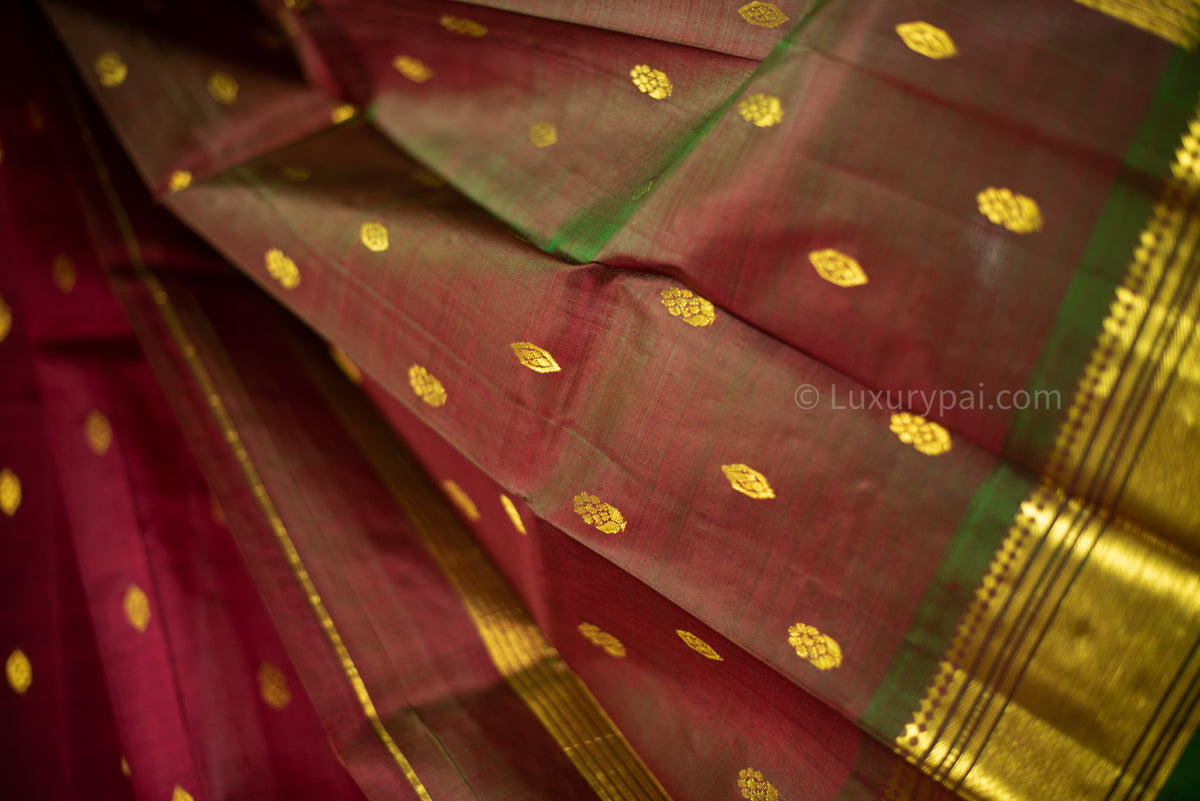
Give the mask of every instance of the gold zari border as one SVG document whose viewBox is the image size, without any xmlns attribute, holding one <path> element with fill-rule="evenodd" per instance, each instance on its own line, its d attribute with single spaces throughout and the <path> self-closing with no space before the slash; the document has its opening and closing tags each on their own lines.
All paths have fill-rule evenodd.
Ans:
<svg viewBox="0 0 1200 801">
<path fill-rule="evenodd" d="M 1200 344 L 1196 327 L 1200 305 L 1200 276 L 1194 266 L 1200 227 L 1193 210 L 1200 197 L 1200 109 L 1181 138 L 1166 186 L 1138 242 L 1126 276 L 1118 289 L 1045 470 L 1042 484 L 1026 499 L 981 584 L 913 718 L 895 742 L 899 754 L 944 785 L 969 797 L 993 799 L 1108 799 L 1156 795 L 1200 721 L 1200 664 L 1193 621 L 1200 619 L 1200 560 L 1191 521 L 1200 513 L 1195 499 L 1180 495 L 1163 476 L 1188 474 L 1187 456 L 1168 456 L 1194 426 L 1200 383 Z M 1154 523 L 1155 533 L 1130 523 L 1130 518 Z"/>
<path fill-rule="evenodd" d="M 1194 50 L 1200 38 L 1197 27 L 1200 22 L 1200 0 L 1074 0 L 1078 3 L 1156 35 L 1186 49 Z"/>
</svg>

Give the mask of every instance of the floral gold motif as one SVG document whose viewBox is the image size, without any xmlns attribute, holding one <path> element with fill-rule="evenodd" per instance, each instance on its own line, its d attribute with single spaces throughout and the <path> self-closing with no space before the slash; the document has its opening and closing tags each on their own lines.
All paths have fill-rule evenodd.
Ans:
<svg viewBox="0 0 1200 801">
<path fill-rule="evenodd" d="M 479 520 L 481 516 L 476 505 L 463 489 L 452 480 L 446 480 L 442 482 L 442 487 L 447 496 L 452 500 L 462 513 L 469 521 L 474 522 Z"/>
<path fill-rule="evenodd" d="M 766 478 L 763 474 L 744 464 L 734 464 L 722 465 L 721 468 L 733 489 L 754 499 L 773 499 L 775 495 Z"/>
<path fill-rule="evenodd" d="M 746 121 L 760 127 L 769 127 L 779 124 L 783 117 L 783 111 L 779 97 L 762 94 L 752 94 L 739 102 L 739 114 Z"/>
<path fill-rule="evenodd" d="M 175 785 L 172 795 L 171 801 L 194 801 L 193 796 L 179 785 Z"/>
<path fill-rule="evenodd" d="M 445 404 L 447 399 L 447 394 L 441 382 L 422 366 L 413 364 L 409 370 L 409 382 L 415 394 L 430 406 L 439 407 Z"/>
<path fill-rule="evenodd" d="M 394 68 L 407 79 L 416 83 L 423 83 L 433 77 L 433 71 L 419 59 L 405 55 L 399 55 L 394 58 L 392 63 Z"/>
<path fill-rule="evenodd" d="M 0 509 L 7 517 L 12 517 L 20 506 L 22 498 L 22 490 L 20 480 L 12 470 L 6 468 L 0 471 Z"/>
<path fill-rule="evenodd" d="M 688 324 L 697 327 L 702 327 L 712 324 L 715 319 L 715 311 L 712 303 L 688 290 L 679 288 L 661 290 L 661 301 L 672 316 L 679 317 Z"/>
<path fill-rule="evenodd" d="M 926 22 L 920 21 L 898 24 L 895 29 L 905 45 L 915 52 L 931 59 L 941 59 L 953 57 L 957 54 L 957 50 L 951 37 L 943 30 Z"/>
<path fill-rule="evenodd" d="M 358 385 L 362 385 L 363 377 L 360 369 L 342 349 L 335 345 L 330 345 L 330 354 L 332 359 L 352 383 Z"/>
<path fill-rule="evenodd" d="M 529 130 L 529 138 L 532 144 L 539 148 L 543 148 L 553 145 L 557 142 L 557 135 L 556 128 L 552 123 L 546 122 L 539 122 L 532 125 Z"/>
<path fill-rule="evenodd" d="M 603 502 L 596 496 L 584 492 L 575 496 L 573 500 L 573 510 L 588 524 L 605 533 L 614 534 L 625 530 L 627 524 L 619 510 L 609 504 Z"/>
<path fill-rule="evenodd" d="M 16 694 L 23 695 L 28 689 L 32 682 L 32 669 L 30 661 L 23 651 L 18 648 L 13 651 L 6 660 L 6 675 L 9 685 Z"/>
<path fill-rule="evenodd" d="M 100 411 L 93 409 L 86 415 L 84 427 L 86 439 L 91 450 L 98 455 L 105 455 L 111 445 L 112 439 L 112 430 L 108 418 Z"/>
<path fill-rule="evenodd" d="M 501 504 L 514 527 L 523 535 L 528 535 L 520 514 L 514 503 L 508 496 L 501 494 L 500 497 Z"/>
<path fill-rule="evenodd" d="M 123 598 L 123 607 L 127 620 L 132 627 L 139 632 L 146 632 L 151 615 L 148 598 L 142 589 L 135 584 L 131 584 L 127 589 Z"/>
<path fill-rule="evenodd" d="M 181 191 L 189 187 L 192 181 L 192 174 L 187 170 L 176 170 L 171 174 L 168 185 L 169 191 L 173 193 Z"/>
<path fill-rule="evenodd" d="M 952 444 L 949 432 L 939 424 L 928 421 L 920 416 L 907 413 L 898 413 L 891 415 L 890 430 L 897 435 L 901 442 L 912 445 L 918 451 L 927 455 L 938 455 L 950 450 Z"/>
<path fill-rule="evenodd" d="M 992 222 L 1018 234 L 1034 233 L 1042 227 L 1042 218 L 1038 204 L 1033 199 L 1023 195 L 1014 193 L 1006 188 L 989 187 L 977 195 L 979 211 Z"/>
<path fill-rule="evenodd" d="M 676 630 L 676 633 L 688 647 L 707 658 L 716 661 L 723 661 L 723 658 L 710 646 L 694 634 L 681 630 Z"/>
<path fill-rule="evenodd" d="M 331 111 L 330 118 L 334 124 L 339 124 L 354 118 L 357 113 L 357 108 L 354 104 L 344 103 L 337 106 Z"/>
<path fill-rule="evenodd" d="M 282 670 L 274 664 L 263 662 L 258 667 L 257 676 L 261 698 L 271 709 L 280 710 L 290 704 L 291 694 L 286 677 Z"/>
<path fill-rule="evenodd" d="M 229 74 L 220 70 L 212 72 L 209 76 L 206 84 L 209 95 L 216 101 L 225 105 L 230 105 L 236 102 L 239 89 L 238 81 Z"/>
<path fill-rule="evenodd" d="M 76 285 L 77 277 L 74 261 L 68 255 L 60 253 L 55 256 L 51 266 L 51 276 L 54 283 L 59 290 L 65 294 L 71 292 Z"/>
<path fill-rule="evenodd" d="M 762 27 L 775 28 L 789 19 L 775 4 L 755 1 L 739 8 L 739 14 L 749 24 Z"/>
<path fill-rule="evenodd" d="M 551 354 L 544 349 L 530 342 L 513 342 L 511 347 L 521 364 L 533 371 L 539 373 L 561 372 L 561 368 Z"/>
<path fill-rule="evenodd" d="M 488 31 L 487 27 L 473 20 L 447 15 L 443 15 L 440 20 L 442 27 L 450 32 L 471 37 L 478 38 L 486 36 Z"/>
<path fill-rule="evenodd" d="M 128 68 L 119 53 L 115 51 L 107 51 L 98 56 L 94 64 L 95 71 L 101 85 L 110 88 L 119 87 L 127 77 Z"/>
<path fill-rule="evenodd" d="M 672 94 L 673 86 L 667 75 L 644 64 L 635 66 L 630 72 L 631 79 L 635 86 L 642 92 L 657 100 L 664 99 Z"/>
<path fill-rule="evenodd" d="M 12 311 L 0 296 L 0 342 L 4 341 L 11 330 L 12 324 Z"/>
<path fill-rule="evenodd" d="M 603 649 L 610 655 L 617 658 L 623 658 L 627 655 L 623 644 L 614 636 L 594 625 L 589 623 L 581 623 L 578 627 L 579 632 L 590 642 Z"/>
<path fill-rule="evenodd" d="M 360 239 L 363 245 L 369 250 L 375 252 L 381 252 L 387 250 L 389 246 L 388 235 L 388 230 L 384 225 L 378 222 L 364 222 L 361 227 L 360 232 Z"/>
<path fill-rule="evenodd" d="M 855 259 L 844 253 L 834 249 L 826 249 L 810 253 L 809 258 L 811 263 L 819 275 L 825 280 L 838 286 L 849 287 L 864 285 L 868 282 L 866 273 Z"/>
<path fill-rule="evenodd" d="M 268 273 L 286 289 L 292 289 L 299 285 L 301 280 L 300 272 L 294 261 L 288 257 L 280 249 L 272 248 L 265 253 L 265 262 Z"/>
<path fill-rule="evenodd" d="M 827 670 L 841 666 L 842 654 L 839 644 L 832 638 L 819 632 L 815 627 L 797 622 L 788 628 L 788 642 L 795 650 L 797 655 L 821 670 Z"/>
<path fill-rule="evenodd" d="M 739 772 L 738 785 L 742 795 L 748 801 L 778 801 L 778 793 L 772 784 L 765 779 L 762 773 L 751 767 L 747 767 Z"/>
</svg>

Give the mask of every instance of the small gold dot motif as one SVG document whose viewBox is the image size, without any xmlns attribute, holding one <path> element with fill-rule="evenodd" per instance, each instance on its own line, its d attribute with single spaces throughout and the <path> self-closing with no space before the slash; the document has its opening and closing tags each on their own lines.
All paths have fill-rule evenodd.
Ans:
<svg viewBox="0 0 1200 801">
<path fill-rule="evenodd" d="M 472 522 L 478 521 L 481 516 L 476 505 L 463 489 L 452 480 L 446 480 L 442 482 L 442 487 L 445 493 L 467 519 Z"/>
<path fill-rule="evenodd" d="M 531 126 L 528 133 L 530 141 L 535 147 L 544 148 L 553 145 L 557 142 L 557 137 L 556 128 L 552 123 L 546 122 L 538 122 Z"/>
<path fill-rule="evenodd" d="M 311 170 L 306 167 L 298 165 L 286 165 L 281 171 L 281 175 L 287 180 L 294 182 L 303 182 L 308 180 L 311 176 Z"/>
<path fill-rule="evenodd" d="M 943 426 L 926 420 L 920 416 L 907 413 L 896 413 L 891 416 L 890 429 L 904 443 L 910 445 L 921 453 L 932 456 L 941 454 L 950 450 L 952 445 L 950 434 Z"/>
<path fill-rule="evenodd" d="M 351 382 L 357 385 L 361 385 L 363 381 L 362 373 L 360 369 L 349 357 L 342 349 L 335 345 L 330 345 L 330 354 L 332 359 L 343 372 Z"/>
<path fill-rule="evenodd" d="M 405 55 L 399 55 L 394 58 L 392 63 L 394 68 L 407 79 L 416 83 L 423 83 L 432 78 L 434 73 L 428 66 L 418 59 Z"/>
<path fill-rule="evenodd" d="M 842 654 L 839 644 L 832 638 L 819 632 L 815 627 L 797 622 L 788 628 L 788 642 L 795 650 L 797 655 L 821 670 L 827 670 L 841 666 Z"/>
<path fill-rule="evenodd" d="M 747 767 L 739 772 L 738 786 L 743 797 L 749 801 L 778 801 L 779 797 L 776 789 L 770 782 L 766 780 L 761 772 L 751 767 Z"/>
<path fill-rule="evenodd" d="M 373 252 L 381 252 L 387 250 L 389 245 L 387 228 L 382 224 L 378 222 L 364 222 L 361 227 L 360 232 L 360 239 L 363 245 L 369 250 Z"/>
<path fill-rule="evenodd" d="M 841 287 L 850 287 L 863 285 L 868 282 L 868 278 L 861 266 L 854 258 L 840 251 L 833 249 L 826 249 L 809 253 L 810 262 L 820 277 L 829 282 Z"/>
<path fill-rule="evenodd" d="M 12 324 L 12 315 L 11 310 L 1 297 L 0 299 L 0 342 L 4 341 L 11 330 Z"/>
<path fill-rule="evenodd" d="M 194 801 L 194 797 L 180 786 L 176 784 L 172 794 L 171 801 Z"/>
<path fill-rule="evenodd" d="M 603 502 L 596 496 L 584 492 L 575 496 L 573 500 L 573 510 L 582 518 L 584 522 L 604 533 L 614 534 L 623 531 L 627 524 L 619 510 L 609 504 Z"/>
<path fill-rule="evenodd" d="M 755 1 L 739 8 L 739 13 L 746 22 L 752 25 L 769 28 L 775 28 L 789 19 L 775 4 Z"/>
<path fill-rule="evenodd" d="M 762 94 L 752 94 L 739 102 L 739 114 L 745 121 L 764 128 L 779 124 L 783 117 L 783 111 L 779 97 Z"/>
<path fill-rule="evenodd" d="M 59 253 L 55 257 L 51 266 L 51 277 L 56 287 L 65 294 L 71 292 L 76 284 L 77 278 L 76 269 L 73 261 L 68 255 Z"/>
<path fill-rule="evenodd" d="M 507 496 L 502 494 L 500 497 L 501 504 L 514 527 L 523 535 L 528 535 L 520 514 L 514 502 Z"/>
<path fill-rule="evenodd" d="M 98 79 L 102 86 L 110 88 L 119 87 L 127 77 L 128 69 L 120 54 L 115 51 L 107 51 L 98 56 L 94 64 L 94 68 Z"/>
<path fill-rule="evenodd" d="M 545 373 L 560 372 L 561 368 L 551 354 L 544 349 L 530 342 L 515 342 L 510 344 L 514 353 L 521 364 L 531 370 L 538 373 Z"/>
<path fill-rule="evenodd" d="M 763 474 L 744 464 L 728 464 L 720 467 L 734 490 L 755 499 L 773 499 L 775 495 L 766 478 Z"/>
<path fill-rule="evenodd" d="M 113 436 L 111 426 L 107 417 L 100 411 L 93 409 L 86 416 L 84 426 L 85 436 L 90 449 L 97 455 L 105 455 L 111 445 Z"/>
<path fill-rule="evenodd" d="M 265 262 L 268 273 L 285 289 L 292 289 L 299 285 L 301 281 L 300 271 L 294 261 L 288 257 L 280 249 L 272 248 L 265 253 Z"/>
<path fill-rule="evenodd" d="M 135 584 L 131 584 L 127 589 L 123 598 L 123 607 L 127 620 L 132 627 L 139 632 L 146 632 L 151 615 L 148 598 L 142 589 Z"/>
<path fill-rule="evenodd" d="M 992 222 L 1018 234 L 1034 233 L 1042 227 L 1042 218 L 1038 204 L 1033 199 L 1023 195 L 1013 193 L 1010 189 L 990 187 L 978 193 L 977 198 L 979 211 Z"/>
<path fill-rule="evenodd" d="M 271 709 L 280 710 L 284 708 L 290 703 L 291 695 L 286 676 L 280 668 L 268 662 L 263 662 L 258 667 L 257 676 L 261 698 Z"/>
<path fill-rule="evenodd" d="M 723 659 L 712 647 L 695 635 L 689 632 L 681 630 L 676 630 L 676 633 L 687 646 L 708 659 L 716 661 L 723 661 Z"/>
<path fill-rule="evenodd" d="M 22 490 L 20 480 L 12 470 L 6 468 L 0 471 L 0 509 L 7 517 L 12 517 L 20 506 L 22 498 Z"/>
<path fill-rule="evenodd" d="M 634 66 L 630 73 L 633 84 L 642 92 L 657 100 L 665 99 L 672 94 L 673 86 L 667 75 L 660 71 L 643 64 Z"/>
<path fill-rule="evenodd" d="M 577 628 L 585 638 L 594 645 L 603 649 L 611 656 L 618 658 L 624 658 L 627 654 L 621 641 L 611 634 L 590 623 L 581 623 Z"/>
<path fill-rule="evenodd" d="M 415 394 L 430 406 L 439 407 L 445 404 L 447 399 L 447 394 L 441 382 L 422 366 L 413 364 L 409 370 L 409 383 Z"/>
<path fill-rule="evenodd" d="M 661 301 L 672 316 L 679 317 L 690 326 L 701 327 L 711 325 L 715 319 L 715 310 L 712 303 L 688 290 L 679 288 L 664 289 L 660 294 Z"/>
<path fill-rule="evenodd" d="M 895 29 L 897 33 L 906 46 L 915 52 L 931 59 L 943 59 L 955 56 L 957 51 L 953 41 L 946 31 L 923 21 L 917 21 L 897 25 Z"/>
<path fill-rule="evenodd" d="M 211 72 L 205 85 L 209 94 L 215 101 L 225 105 L 230 105 L 236 102 L 239 89 L 238 81 L 229 74 L 220 70 Z"/>
<path fill-rule="evenodd" d="M 192 174 L 187 170 L 176 170 L 171 174 L 168 184 L 168 190 L 172 193 L 181 191 L 189 187 L 192 181 Z"/>
<path fill-rule="evenodd" d="M 23 651 L 18 648 L 13 651 L 6 660 L 6 675 L 9 685 L 17 695 L 23 695 L 28 689 L 32 682 L 32 669 L 30 661 Z"/>
<path fill-rule="evenodd" d="M 488 29 L 483 25 L 472 20 L 447 15 L 443 15 L 440 19 L 440 23 L 444 29 L 453 33 L 476 38 L 487 36 Z"/>
<path fill-rule="evenodd" d="M 123 775 L 128 779 L 131 775 L 131 770 L 128 761 L 123 755 L 120 759 L 120 769 Z"/>
</svg>

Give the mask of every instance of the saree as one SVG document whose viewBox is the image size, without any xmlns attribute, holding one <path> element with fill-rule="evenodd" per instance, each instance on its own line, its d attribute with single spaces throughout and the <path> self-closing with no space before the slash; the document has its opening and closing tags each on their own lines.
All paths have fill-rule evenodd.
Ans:
<svg viewBox="0 0 1200 801">
<path fill-rule="evenodd" d="M 0 181 L 6 269 L 1 273 L 0 545 L 3 549 L 4 795 L 42 798 L 795 799 L 1191 799 L 1200 785 L 1200 494 L 1200 365 L 1196 195 L 1200 187 L 1200 7 L 1194 3 L 1054 0 L 547 3 L 540 0 L 168 4 L 51 1 L 4 10 Z"/>
</svg>

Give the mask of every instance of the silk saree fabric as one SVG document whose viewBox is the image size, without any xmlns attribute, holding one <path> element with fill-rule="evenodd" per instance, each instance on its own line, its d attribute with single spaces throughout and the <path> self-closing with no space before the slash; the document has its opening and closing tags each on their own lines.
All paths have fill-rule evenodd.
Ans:
<svg viewBox="0 0 1200 801">
<path fill-rule="evenodd" d="M 0 120 L 7 257 L 0 347 L 10 368 L 0 498 L 6 518 L 7 730 L 36 733 L 6 751 L 15 790 L 46 797 L 647 798 L 1189 798 L 1196 790 L 1200 610 L 1195 236 L 1200 160 L 1195 8 L 1189 3 L 935 2 L 459 4 L 416 2 L 174 6 L 53 2 L 9 12 L 4 115 Z"/>
</svg>

